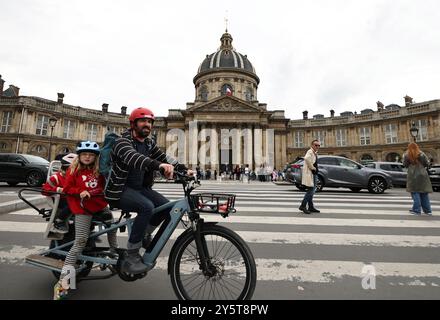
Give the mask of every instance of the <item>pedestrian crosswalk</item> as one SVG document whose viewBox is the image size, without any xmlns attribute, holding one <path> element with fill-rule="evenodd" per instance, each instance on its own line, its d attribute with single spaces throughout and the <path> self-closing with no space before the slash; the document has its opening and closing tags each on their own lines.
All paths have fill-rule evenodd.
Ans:
<svg viewBox="0 0 440 320">
<path fill-rule="evenodd" d="M 291 185 L 257 184 L 226 184 L 206 183 L 196 191 L 236 193 L 236 213 L 226 218 L 212 214 L 204 214 L 204 220 L 218 222 L 235 231 L 249 244 L 256 260 L 259 281 L 280 281 L 290 283 L 295 290 L 306 290 L 317 285 L 343 288 L 346 281 L 357 283 L 360 291 L 364 266 L 372 266 L 383 290 L 390 287 L 399 287 L 409 290 L 429 288 L 435 290 L 440 288 L 440 200 L 431 200 L 434 216 L 412 216 L 408 211 L 413 203 L 405 190 L 393 189 L 381 195 L 373 195 L 366 192 L 356 193 L 346 192 L 342 190 L 322 192 L 315 195 L 315 204 L 322 212 L 305 216 L 298 208 L 304 194 Z M 0 244 L 0 264 L 20 264 L 26 255 L 47 248 L 42 236 L 47 224 L 31 209 L 0 215 L 0 240 L 12 235 L 26 235 L 18 243 Z M 183 193 L 179 185 L 168 184 L 156 184 L 154 188 L 171 200 L 181 199 Z M 167 270 L 167 252 L 166 249 L 157 261 L 156 270 Z M 174 241 L 184 229 L 178 228 L 172 237 Z M 127 234 L 119 234 L 120 242 L 124 246 Z M 408 291 L 409 299 L 413 291 Z M 318 291 L 315 298 L 320 298 Z"/>
</svg>

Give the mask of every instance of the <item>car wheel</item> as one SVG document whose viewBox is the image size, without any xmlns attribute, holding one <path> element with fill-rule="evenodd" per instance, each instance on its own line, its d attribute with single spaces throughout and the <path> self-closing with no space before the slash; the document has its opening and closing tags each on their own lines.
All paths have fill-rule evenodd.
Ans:
<svg viewBox="0 0 440 320">
<path fill-rule="evenodd" d="M 379 194 L 383 193 L 386 189 L 387 187 L 385 179 L 381 177 L 374 177 L 372 178 L 371 178 L 368 184 L 368 189 L 370 193 Z"/>
<path fill-rule="evenodd" d="M 321 192 L 323 190 L 324 184 L 324 183 L 321 177 L 319 176 L 317 177 L 316 192 Z"/>
<path fill-rule="evenodd" d="M 360 192 L 361 188 L 350 188 L 351 191 L 356 193 Z"/>
<path fill-rule="evenodd" d="M 8 185 L 12 187 L 14 187 L 19 183 L 17 182 L 7 182 Z"/>
<path fill-rule="evenodd" d="M 31 187 L 36 187 L 41 185 L 43 181 L 41 173 L 37 171 L 32 171 L 27 175 L 26 180 L 27 185 Z"/>
</svg>

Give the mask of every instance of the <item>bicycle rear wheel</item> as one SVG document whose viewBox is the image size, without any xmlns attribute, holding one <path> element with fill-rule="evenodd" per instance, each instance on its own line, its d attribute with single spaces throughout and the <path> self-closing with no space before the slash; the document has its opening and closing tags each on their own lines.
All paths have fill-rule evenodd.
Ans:
<svg viewBox="0 0 440 320">
<path fill-rule="evenodd" d="M 222 226 L 211 224 L 205 224 L 201 233 L 205 240 L 207 245 L 211 266 L 207 273 L 201 270 L 199 255 L 197 249 L 193 231 L 183 235 L 170 257 L 171 261 L 171 279 L 174 291 L 179 299 L 188 300 L 244 300 L 252 298 L 256 283 L 256 267 L 254 258 L 249 248 L 242 238 L 233 231 Z"/>
</svg>

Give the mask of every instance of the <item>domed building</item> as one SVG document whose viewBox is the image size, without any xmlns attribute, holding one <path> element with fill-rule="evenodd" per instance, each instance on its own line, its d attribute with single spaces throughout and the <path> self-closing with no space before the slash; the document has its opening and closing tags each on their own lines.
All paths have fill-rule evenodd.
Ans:
<svg viewBox="0 0 440 320">
<path fill-rule="evenodd" d="M 257 99 L 258 86 L 260 82 L 254 67 L 247 56 L 234 49 L 232 36 L 226 31 L 220 39 L 220 46 L 216 52 L 207 55 L 201 63 L 193 80 L 195 87 L 195 102 L 188 103 L 185 110 L 176 109 L 170 110 L 167 118 L 163 118 L 163 127 L 158 127 L 158 142 L 169 150 L 176 150 L 171 146 L 176 143 L 172 135 L 172 129 L 180 129 L 185 130 L 185 138 L 179 137 L 180 140 L 185 139 L 185 150 L 173 155 L 193 167 L 198 165 L 203 168 L 208 168 L 219 172 L 228 171 L 237 166 L 249 165 L 252 169 L 263 166 L 269 169 L 282 167 L 288 159 L 286 154 L 287 146 L 287 127 L 289 119 L 284 118 L 284 110 L 269 111 L 266 104 L 260 103 Z"/>
<path fill-rule="evenodd" d="M 221 46 L 216 52 L 206 56 L 206 57 L 200 65 L 197 75 L 193 78 L 196 90 L 196 103 L 200 103 L 205 102 L 209 99 L 223 95 L 233 95 L 243 100 L 251 102 L 257 99 L 256 92 L 260 81 L 253 66 L 246 56 L 236 51 L 232 45 L 233 37 L 227 32 L 221 36 Z M 234 80 L 224 81 L 226 77 L 230 77 Z"/>
</svg>

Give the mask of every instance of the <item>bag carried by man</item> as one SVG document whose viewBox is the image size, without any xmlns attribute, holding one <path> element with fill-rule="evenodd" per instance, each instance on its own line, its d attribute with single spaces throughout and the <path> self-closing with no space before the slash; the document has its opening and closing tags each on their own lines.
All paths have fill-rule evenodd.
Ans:
<svg viewBox="0 0 440 320">
<path fill-rule="evenodd" d="M 104 175 L 107 181 L 111 171 L 112 165 L 111 155 L 112 149 L 116 141 L 120 136 L 113 132 L 106 132 L 105 137 L 103 145 L 100 151 L 99 168 L 99 173 L 103 175 Z"/>
</svg>

